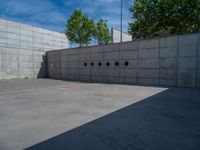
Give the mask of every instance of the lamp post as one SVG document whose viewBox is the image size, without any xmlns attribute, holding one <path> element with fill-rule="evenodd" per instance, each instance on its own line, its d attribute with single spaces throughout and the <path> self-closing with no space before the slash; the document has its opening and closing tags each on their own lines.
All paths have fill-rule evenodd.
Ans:
<svg viewBox="0 0 200 150">
<path fill-rule="evenodd" d="M 120 21 L 121 25 L 119 26 L 121 26 L 120 33 L 120 41 L 122 44 L 122 21 L 123 17 L 122 19 L 123 7 L 123 0 L 121 0 L 121 20 Z"/>
</svg>

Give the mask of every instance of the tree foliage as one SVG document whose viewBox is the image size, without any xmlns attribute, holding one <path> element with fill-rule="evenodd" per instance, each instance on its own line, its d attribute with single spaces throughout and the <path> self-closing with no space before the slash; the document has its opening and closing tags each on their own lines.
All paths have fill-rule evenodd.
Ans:
<svg viewBox="0 0 200 150">
<path fill-rule="evenodd" d="M 83 14 L 81 10 L 75 10 L 69 19 L 68 19 L 66 27 L 66 37 L 72 42 L 74 42 L 80 44 L 80 47 L 84 46 L 88 46 L 90 43 L 92 39 L 92 37 L 95 31 L 95 26 L 94 21 L 88 18 L 87 16 L 83 15 Z"/>
<path fill-rule="evenodd" d="M 98 44 L 101 45 L 107 44 L 109 43 L 111 38 L 108 26 L 107 25 L 107 21 L 102 19 L 98 20 L 95 26 L 95 30 L 94 37 L 95 38 L 98 40 Z"/>
<path fill-rule="evenodd" d="M 164 34 L 181 34 L 191 32 L 195 32 L 200 30 L 200 0 L 135 0 L 134 6 L 130 8 L 130 12 L 131 12 L 133 16 L 134 22 L 129 24 L 129 33 L 132 34 L 133 38 L 146 38 L 163 35 Z"/>
</svg>

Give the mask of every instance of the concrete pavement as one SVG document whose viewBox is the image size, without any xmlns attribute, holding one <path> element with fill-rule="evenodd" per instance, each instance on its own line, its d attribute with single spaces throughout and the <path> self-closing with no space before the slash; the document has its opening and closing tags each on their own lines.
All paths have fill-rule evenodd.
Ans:
<svg viewBox="0 0 200 150">
<path fill-rule="evenodd" d="M 174 88 L 170 88 L 135 86 L 104 84 L 69 82 L 56 80 L 40 79 L 35 80 L 10 80 L 0 81 L 0 150 L 18 150 L 22 149 L 39 150 L 58 150 L 64 149 L 71 150 L 87 150 L 91 149 L 100 150 L 166 150 L 200 150 L 200 89 Z"/>
</svg>

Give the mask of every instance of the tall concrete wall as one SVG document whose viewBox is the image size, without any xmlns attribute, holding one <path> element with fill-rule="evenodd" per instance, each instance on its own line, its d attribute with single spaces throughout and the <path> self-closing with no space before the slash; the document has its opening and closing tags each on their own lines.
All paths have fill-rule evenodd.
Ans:
<svg viewBox="0 0 200 150">
<path fill-rule="evenodd" d="M 135 41 L 123 43 L 104 45 L 106 46 L 94 46 L 86 48 L 80 48 L 68 49 L 57 51 L 51 51 L 47 53 L 48 61 L 48 73 L 50 78 L 69 80 L 74 80 L 92 82 L 119 83 L 145 85 L 177 86 L 184 87 L 200 87 L 200 32 L 195 34 L 192 34 L 173 36 L 159 38 L 146 40 Z"/>
<path fill-rule="evenodd" d="M 29 78 L 44 77 L 46 73 L 45 54 L 46 51 L 50 50 L 66 48 L 68 47 L 68 42 L 66 39 L 64 34 L 43 29 L 14 22 L 0 19 L 0 79 L 24 78 Z"/>
</svg>

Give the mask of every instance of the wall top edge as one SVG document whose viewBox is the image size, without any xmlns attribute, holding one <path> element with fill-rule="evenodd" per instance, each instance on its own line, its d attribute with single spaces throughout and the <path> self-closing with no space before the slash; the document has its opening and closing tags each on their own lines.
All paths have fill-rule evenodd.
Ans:
<svg viewBox="0 0 200 150">
<path fill-rule="evenodd" d="M 93 45 L 86 47 L 81 47 L 67 48 L 61 49 L 51 50 L 47 52 L 60 51 L 58 50 L 62 51 L 65 50 L 80 49 L 88 49 L 97 47 L 101 47 L 114 45 L 118 46 L 116 45 L 120 46 L 122 44 L 127 44 L 131 43 L 129 44 L 136 42 L 152 40 L 158 40 L 162 38 L 178 37 L 181 36 L 193 35 L 197 34 L 196 35 L 200 34 L 200 32 L 195 32 L 191 33 L 184 34 L 174 35 L 162 36 L 151 38 L 141 39 L 130 41 L 128 41 L 120 43 L 121 42 L 115 43 L 110 43 L 106 45 Z"/>
<path fill-rule="evenodd" d="M 6 22 L 7 24 L 7 22 L 15 24 L 18 24 L 19 26 L 22 25 L 28 26 L 34 28 L 40 29 L 48 31 L 53 32 L 60 34 L 66 34 L 64 32 L 60 32 L 49 29 L 44 28 L 33 25 L 31 25 L 23 23 L 17 22 L 18 21 L 9 20 L 1 18 L 0 17 L 0 22 L 3 21 L 1 22 Z"/>
</svg>

